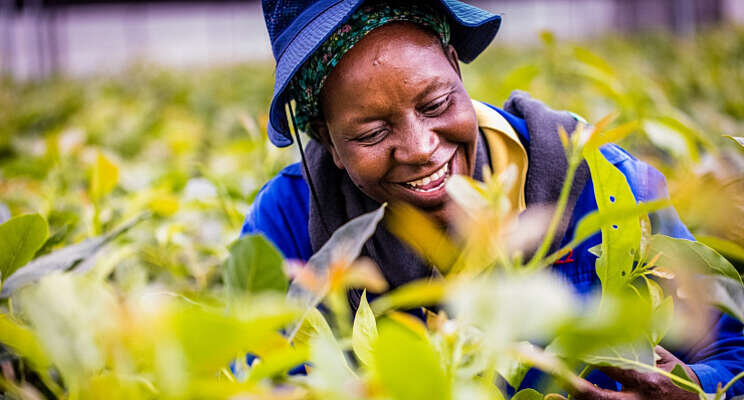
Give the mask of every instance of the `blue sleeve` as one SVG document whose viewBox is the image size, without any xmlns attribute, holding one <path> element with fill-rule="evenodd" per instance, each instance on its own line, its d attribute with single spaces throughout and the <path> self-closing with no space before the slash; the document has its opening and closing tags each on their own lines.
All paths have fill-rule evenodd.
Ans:
<svg viewBox="0 0 744 400">
<path fill-rule="evenodd" d="M 300 171 L 300 165 L 296 163 L 287 167 L 263 186 L 257 195 L 247 214 L 242 228 L 241 235 L 256 233 L 260 233 L 267 237 L 280 251 L 285 258 L 307 261 L 312 254 L 308 228 L 309 206 L 309 189 Z"/>
</svg>

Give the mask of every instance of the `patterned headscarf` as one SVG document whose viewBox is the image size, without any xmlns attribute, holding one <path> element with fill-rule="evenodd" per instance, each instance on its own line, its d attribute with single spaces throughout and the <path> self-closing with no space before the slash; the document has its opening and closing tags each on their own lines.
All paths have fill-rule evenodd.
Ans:
<svg viewBox="0 0 744 400">
<path fill-rule="evenodd" d="M 368 33 L 377 28 L 391 22 L 412 22 L 423 26 L 437 33 L 444 47 L 449 43 L 450 35 L 450 27 L 445 16 L 433 8 L 423 4 L 402 3 L 388 4 L 377 1 L 361 7 L 321 45 L 303 65 L 289 84 L 289 89 L 296 103 L 295 120 L 298 128 L 317 140 L 316 134 L 309 129 L 308 122 L 320 116 L 319 97 L 324 83 L 329 74 L 347 52 Z"/>
</svg>

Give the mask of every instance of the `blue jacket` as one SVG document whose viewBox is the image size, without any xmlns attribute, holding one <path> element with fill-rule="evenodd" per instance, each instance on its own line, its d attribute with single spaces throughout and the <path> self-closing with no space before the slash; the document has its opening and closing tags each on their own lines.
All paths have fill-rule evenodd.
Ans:
<svg viewBox="0 0 744 400">
<path fill-rule="evenodd" d="M 246 217 L 241 234 L 262 233 L 281 251 L 285 258 L 308 260 L 312 254 L 308 227 L 309 205 L 309 190 L 301 172 L 301 164 L 295 163 L 285 168 L 275 177 L 265 184 L 258 194 Z M 697 375 L 704 390 L 709 393 L 714 393 L 720 381 L 723 385 L 744 369 L 744 338 L 742 334 L 743 325 L 739 321 L 723 314 L 711 329 L 718 333 L 715 341 L 707 344 L 699 344 L 689 349 L 675 352 L 676 356 L 688 364 Z M 638 202 L 668 197 L 664 176 L 657 170 L 632 156 L 624 150 L 614 144 L 604 145 L 601 150 L 606 159 L 624 174 Z M 569 279 L 579 293 L 585 294 L 596 288 L 599 282 L 595 269 L 596 257 L 587 250 L 600 243 L 602 236 L 598 233 L 586 240 L 553 266 L 553 270 Z M 653 231 L 677 238 L 695 239 L 672 208 L 654 213 L 651 217 Z M 563 244 L 572 238 L 575 225 L 584 216 L 597 209 L 593 186 L 589 181 L 579 196 Z M 512 125 L 524 143 L 529 142 L 529 134 L 525 121 L 500 109 L 493 107 Z M 606 388 L 619 389 L 619 385 L 600 372 L 596 370 L 587 377 L 592 382 Z M 538 380 L 539 371 L 531 370 L 523 382 L 522 387 L 532 387 Z M 744 394 L 744 382 L 739 381 L 727 392 L 727 397 Z"/>
</svg>

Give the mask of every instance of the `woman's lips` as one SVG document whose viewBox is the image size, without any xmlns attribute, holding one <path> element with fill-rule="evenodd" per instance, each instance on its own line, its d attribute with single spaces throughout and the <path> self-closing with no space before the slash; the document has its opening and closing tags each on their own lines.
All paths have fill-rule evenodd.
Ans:
<svg viewBox="0 0 744 400">
<path fill-rule="evenodd" d="M 450 160 L 437 170 L 428 176 L 411 181 L 397 184 L 397 186 L 403 188 L 405 193 L 400 199 L 423 208 L 436 207 L 440 205 L 442 201 L 445 201 L 446 193 L 445 187 L 446 183 L 453 173 L 454 155 Z"/>
<path fill-rule="evenodd" d="M 444 184 L 449 176 L 449 162 L 446 163 L 438 170 L 426 177 L 412 181 L 404 183 L 405 186 L 417 192 L 431 192 L 440 189 Z"/>
</svg>

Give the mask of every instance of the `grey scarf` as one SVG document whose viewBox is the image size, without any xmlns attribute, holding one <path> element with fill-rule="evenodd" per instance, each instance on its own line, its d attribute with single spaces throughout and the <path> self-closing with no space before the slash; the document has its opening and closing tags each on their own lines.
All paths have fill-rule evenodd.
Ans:
<svg viewBox="0 0 744 400">
<path fill-rule="evenodd" d="M 504 110 L 526 120 L 530 138 L 527 148 L 529 158 L 525 194 L 527 205 L 553 204 L 557 201 L 567 167 L 567 163 L 557 132 L 557 125 L 562 125 L 569 132 L 573 131 L 577 121 L 568 113 L 553 111 L 523 92 L 515 91 L 505 103 Z M 319 143 L 311 140 L 306 147 L 306 159 L 312 180 L 318 195 L 318 202 L 311 198 L 308 228 L 313 252 L 317 252 L 329 238 L 331 233 L 349 220 L 378 208 L 380 204 L 363 194 L 353 183 L 345 171 L 336 167 L 329 152 Z M 362 254 L 376 262 L 392 289 L 414 280 L 432 276 L 432 268 L 384 227 L 380 225 L 365 245 Z M 576 175 L 564 220 L 554 240 L 553 249 L 561 242 L 577 198 L 588 178 L 588 168 L 583 164 Z M 482 180 L 481 172 L 483 164 L 490 163 L 487 146 L 481 132 L 478 138 L 475 165 L 475 179 Z M 361 291 L 353 290 L 349 292 L 349 302 L 355 311 L 359 303 Z"/>
</svg>

